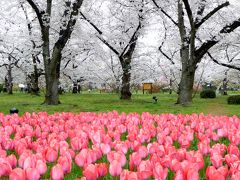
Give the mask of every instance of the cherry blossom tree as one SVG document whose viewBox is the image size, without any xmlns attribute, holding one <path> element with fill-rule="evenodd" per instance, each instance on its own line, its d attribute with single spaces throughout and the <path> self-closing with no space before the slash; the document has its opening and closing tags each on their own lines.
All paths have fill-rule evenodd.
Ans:
<svg viewBox="0 0 240 180">
<path fill-rule="evenodd" d="M 181 70 L 181 79 L 179 85 L 179 93 L 177 103 L 185 105 L 192 102 L 193 85 L 196 71 L 197 65 L 212 47 L 219 43 L 223 39 L 230 33 L 240 26 L 240 19 L 236 18 L 230 22 L 224 22 L 224 20 L 219 14 L 219 12 L 228 12 L 223 10 L 231 4 L 227 1 L 224 2 L 201 0 L 196 1 L 182 0 L 173 1 L 168 7 L 166 2 L 161 2 L 156 0 L 152 0 L 153 3 L 159 11 L 163 13 L 168 20 L 175 26 L 176 26 L 179 32 L 180 42 L 179 44 L 180 48 L 180 57 L 182 69 Z M 218 21 L 220 26 L 213 22 L 209 23 L 212 20 L 216 20 L 216 17 L 218 17 Z M 215 30 L 210 26 L 214 24 L 215 26 Z M 209 34 L 208 30 L 212 30 Z M 202 36 L 207 34 L 209 36 Z M 219 22 L 220 18 L 221 22 Z"/>
<path fill-rule="evenodd" d="M 79 12 L 80 7 L 82 6 L 83 0 L 76 0 L 72 1 L 70 0 L 66 0 L 63 2 L 54 2 L 51 0 L 47 0 L 45 4 L 41 1 L 37 2 L 33 0 L 25 0 L 31 6 L 35 13 L 37 17 L 40 26 L 42 39 L 43 43 L 42 48 L 42 54 L 44 63 L 44 67 L 46 86 L 46 90 L 45 99 L 44 103 L 48 105 L 56 105 L 60 103 L 59 99 L 58 90 L 59 81 L 60 75 L 60 69 L 62 57 L 62 52 L 67 43 L 70 38 L 77 20 Z M 61 27 L 58 27 L 59 31 L 54 37 L 50 37 L 51 27 L 57 24 Z M 58 10 L 63 10 L 59 20 L 58 16 L 52 16 L 52 13 L 59 13 Z M 62 8 L 59 7 L 59 5 L 62 5 Z M 57 17 L 53 20 L 53 17 Z M 58 3 L 58 5 L 55 4 Z"/>
<path fill-rule="evenodd" d="M 135 51 L 138 40 L 141 34 L 141 31 L 143 27 L 144 16 L 146 8 L 145 6 L 146 2 L 143 0 L 136 1 L 112 1 L 108 3 L 109 9 L 109 13 L 111 17 L 108 24 L 107 28 L 102 28 L 105 32 L 100 28 L 101 24 L 98 26 L 95 22 L 86 16 L 83 11 L 81 14 L 84 19 L 89 22 L 96 31 L 98 39 L 110 49 L 118 58 L 121 65 L 122 70 L 122 74 L 121 83 L 122 83 L 120 93 L 120 99 L 124 99 L 127 100 L 131 99 L 130 83 L 131 77 L 131 67 L 132 57 Z M 128 18 L 131 16 L 131 19 Z"/>
</svg>

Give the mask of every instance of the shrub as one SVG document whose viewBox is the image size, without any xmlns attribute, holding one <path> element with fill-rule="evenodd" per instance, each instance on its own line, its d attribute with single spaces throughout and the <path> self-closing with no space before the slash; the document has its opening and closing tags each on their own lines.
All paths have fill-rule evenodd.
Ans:
<svg viewBox="0 0 240 180">
<path fill-rule="evenodd" d="M 207 90 L 203 90 L 200 94 L 200 97 L 203 98 L 216 98 L 216 94 L 214 90 L 209 90 L 211 89 Z"/>
<path fill-rule="evenodd" d="M 229 96 L 227 100 L 228 104 L 240 104 L 240 95 L 236 95 L 232 96 Z"/>
</svg>

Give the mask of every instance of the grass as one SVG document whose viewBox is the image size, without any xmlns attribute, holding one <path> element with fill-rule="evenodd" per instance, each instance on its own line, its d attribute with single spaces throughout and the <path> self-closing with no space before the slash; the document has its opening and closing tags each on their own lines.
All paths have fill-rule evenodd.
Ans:
<svg viewBox="0 0 240 180">
<path fill-rule="evenodd" d="M 21 93 L 15 93 L 11 95 L 0 93 L 0 112 L 2 112 L 5 114 L 9 114 L 9 110 L 13 107 L 19 108 L 19 114 L 22 115 L 26 112 L 36 112 L 45 111 L 51 114 L 55 112 L 72 112 L 76 113 L 89 111 L 90 112 L 106 112 L 114 110 L 127 113 L 134 112 L 140 113 L 144 112 L 157 113 L 170 113 L 177 114 L 181 113 L 186 114 L 199 113 L 219 115 L 226 115 L 230 116 L 235 115 L 240 116 L 239 107 L 238 105 L 227 105 L 227 96 L 220 96 L 214 99 L 200 99 L 198 95 L 194 99 L 192 104 L 185 107 L 175 104 L 178 95 L 174 94 L 170 95 L 165 93 L 153 94 L 158 97 L 158 101 L 155 105 L 152 101 L 152 94 L 133 94 L 132 100 L 127 101 L 123 100 L 119 100 L 119 96 L 116 94 L 106 94 L 92 93 L 74 94 L 68 93 L 60 96 L 61 104 L 56 106 L 41 105 L 44 99 L 44 95 L 42 94 L 39 96 L 34 96 L 29 94 Z"/>
</svg>

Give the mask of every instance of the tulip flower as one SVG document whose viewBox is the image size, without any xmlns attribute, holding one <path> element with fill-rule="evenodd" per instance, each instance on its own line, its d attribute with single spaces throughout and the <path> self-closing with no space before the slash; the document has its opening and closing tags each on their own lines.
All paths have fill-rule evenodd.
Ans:
<svg viewBox="0 0 240 180">
<path fill-rule="evenodd" d="M 75 162 L 78 166 L 82 167 L 86 164 L 86 160 L 88 152 L 88 150 L 86 149 L 82 149 L 79 154 L 75 156 Z"/>
<path fill-rule="evenodd" d="M 123 170 L 121 174 L 120 175 L 120 180 L 131 180 L 129 179 L 134 180 L 144 179 L 144 178 L 137 176 L 139 175 L 135 172 L 132 172 L 127 170 Z"/>
<path fill-rule="evenodd" d="M 7 157 L 7 160 L 13 169 L 14 168 L 17 166 L 17 159 L 15 155 L 12 154 Z"/>
<path fill-rule="evenodd" d="M 65 173 L 70 173 L 72 168 L 72 160 L 65 156 L 60 156 L 57 162 L 62 166 L 62 169 L 65 175 Z"/>
<path fill-rule="evenodd" d="M 36 168 L 38 171 L 40 175 L 42 175 L 46 173 L 47 171 L 47 166 L 45 162 L 42 161 L 44 160 L 37 160 L 36 164 Z"/>
<path fill-rule="evenodd" d="M 113 176 L 119 176 L 120 175 L 122 171 L 122 167 L 120 162 L 116 160 L 113 160 L 110 164 L 109 169 L 109 173 Z"/>
<path fill-rule="evenodd" d="M 101 177 L 105 176 L 107 173 L 108 172 L 108 168 L 106 163 L 99 163 L 101 164 L 96 164 L 96 167 L 98 172 L 98 176 Z"/>
<path fill-rule="evenodd" d="M 22 169 L 20 168 L 16 168 L 12 170 L 9 176 L 9 179 L 12 180 L 25 180 L 26 178 L 25 171 Z"/>
<path fill-rule="evenodd" d="M 109 144 L 105 144 L 101 143 L 100 146 L 101 150 L 103 154 L 108 154 L 111 150 L 111 148 Z"/>
<path fill-rule="evenodd" d="M 86 178 L 88 180 L 95 180 L 99 177 L 98 170 L 96 166 L 92 164 L 91 164 L 87 165 L 87 167 L 83 170 L 83 174 Z"/>
<path fill-rule="evenodd" d="M 55 162 L 56 161 L 58 156 L 58 152 L 55 150 L 51 148 L 48 148 L 46 151 L 46 152 L 45 156 L 47 161 L 50 162 Z"/>
<path fill-rule="evenodd" d="M 234 154 L 239 157 L 239 150 L 237 146 L 232 144 L 230 144 L 227 149 L 229 155 L 230 154 Z"/>
<path fill-rule="evenodd" d="M 166 179 L 166 178 L 168 174 L 168 169 L 167 168 L 163 168 L 161 164 L 160 163 L 156 163 L 153 168 L 153 175 L 155 179 Z"/>
<path fill-rule="evenodd" d="M 8 161 L 4 159 L 0 159 L 0 177 L 4 176 L 8 176 L 12 170 L 12 168 L 9 162 Z"/>
<path fill-rule="evenodd" d="M 29 180 L 39 180 L 40 179 L 40 175 L 37 169 L 35 168 L 27 168 L 26 171 L 26 179 Z"/>
<path fill-rule="evenodd" d="M 150 161 L 148 160 L 146 161 L 141 161 L 137 169 L 140 177 L 142 178 L 140 179 L 148 179 L 151 175 L 152 177 L 153 172 L 152 171 L 152 165 Z"/>
<path fill-rule="evenodd" d="M 184 180 L 187 178 L 184 177 L 184 173 L 180 170 L 178 170 L 175 174 L 174 176 L 174 180 Z"/>
<path fill-rule="evenodd" d="M 64 177 L 64 173 L 61 165 L 60 164 L 56 164 L 56 165 L 52 167 L 50 175 L 51 175 L 51 179 L 54 180 L 62 180 Z"/>
<path fill-rule="evenodd" d="M 135 152 L 131 154 L 129 160 L 129 164 L 131 172 L 132 171 L 139 165 L 142 159 L 141 158 L 140 154 L 139 154 Z"/>
<path fill-rule="evenodd" d="M 214 154 L 214 155 L 210 157 L 211 163 L 212 161 L 213 166 L 217 168 L 221 166 L 224 159 L 223 157 L 222 159 L 222 156 L 218 154 Z"/>
</svg>

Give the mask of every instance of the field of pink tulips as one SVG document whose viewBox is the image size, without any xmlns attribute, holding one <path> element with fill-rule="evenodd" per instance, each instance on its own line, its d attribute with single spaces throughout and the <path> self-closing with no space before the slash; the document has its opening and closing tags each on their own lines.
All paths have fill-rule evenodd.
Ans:
<svg viewBox="0 0 240 180">
<path fill-rule="evenodd" d="M 69 179 L 114 179 L 129 180 L 154 179 L 161 180 L 165 179 L 188 180 L 206 179 L 219 180 L 230 178 L 240 180 L 240 153 L 238 145 L 240 144 L 240 121 L 237 117 L 217 116 L 199 114 L 185 115 L 161 114 L 161 115 L 146 113 L 139 114 L 133 113 L 127 115 L 123 113 L 119 115 L 116 111 L 107 113 L 82 113 L 78 114 L 68 113 L 57 113 L 50 115 L 44 112 L 31 114 L 27 113 L 21 117 L 17 115 L 8 115 L 0 114 L 0 179 L 21 180 L 54 179 L 52 180 Z"/>
</svg>

